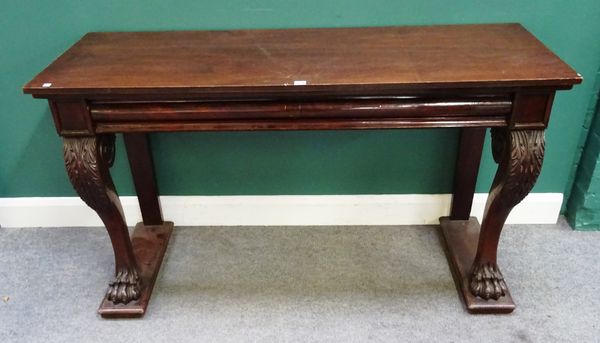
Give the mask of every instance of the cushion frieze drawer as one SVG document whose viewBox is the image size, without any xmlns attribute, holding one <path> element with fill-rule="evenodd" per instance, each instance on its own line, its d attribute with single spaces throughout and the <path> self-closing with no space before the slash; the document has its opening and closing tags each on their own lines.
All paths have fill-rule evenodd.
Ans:
<svg viewBox="0 0 600 343">
<path fill-rule="evenodd" d="M 506 126 L 506 117 L 511 114 L 512 102 L 510 97 L 497 97 L 448 98 L 447 99 L 406 97 L 341 99 L 318 101 L 221 101 L 193 102 L 100 102 L 91 104 L 91 115 L 93 120 L 98 123 L 98 132 L 115 132 L 134 129 L 137 123 L 148 123 L 160 131 L 160 127 L 179 130 L 209 128 L 214 130 L 217 125 L 224 130 L 247 129 L 276 129 L 280 127 L 286 129 L 309 129 L 330 128 L 321 126 L 326 118 L 329 125 L 351 129 L 382 127 L 394 128 L 399 127 L 437 126 L 444 123 L 448 126 L 454 126 L 468 122 L 473 126 Z"/>
</svg>

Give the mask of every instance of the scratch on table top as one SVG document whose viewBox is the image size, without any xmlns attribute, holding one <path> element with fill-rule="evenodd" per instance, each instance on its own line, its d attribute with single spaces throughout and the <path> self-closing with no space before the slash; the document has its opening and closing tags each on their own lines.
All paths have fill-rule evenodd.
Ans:
<svg viewBox="0 0 600 343">
<path fill-rule="evenodd" d="M 263 55 L 272 63 L 277 66 L 281 70 L 275 70 L 278 72 L 285 75 L 284 79 L 288 81 L 282 83 L 286 86 L 293 84 L 294 83 L 287 82 L 295 75 L 300 75 L 304 69 L 304 65 L 300 65 L 300 70 L 294 71 L 292 66 L 286 64 L 286 59 L 279 59 L 273 56 L 273 54 L 267 48 L 263 47 L 261 43 L 257 42 L 255 46 L 261 53 Z"/>
<path fill-rule="evenodd" d="M 266 58 L 273 62 L 277 62 L 277 61 L 272 55 L 269 51 L 269 50 L 265 48 L 260 44 L 256 44 L 256 46 Z"/>
</svg>

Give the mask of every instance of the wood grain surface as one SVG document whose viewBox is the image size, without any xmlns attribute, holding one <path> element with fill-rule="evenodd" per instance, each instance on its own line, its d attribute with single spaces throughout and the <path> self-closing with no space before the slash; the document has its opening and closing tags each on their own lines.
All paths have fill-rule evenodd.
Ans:
<svg viewBox="0 0 600 343">
<path fill-rule="evenodd" d="M 123 32 L 89 33 L 26 85 L 24 91 L 41 97 L 54 95 L 199 93 L 224 92 L 238 93 L 262 91 L 285 92 L 329 89 L 333 90 L 361 86 L 365 89 L 399 90 L 433 88 L 480 87 L 507 87 L 546 86 L 558 88 L 568 88 L 581 81 L 581 77 L 519 24 L 472 25 L 266 30 L 142 32 Z"/>
</svg>

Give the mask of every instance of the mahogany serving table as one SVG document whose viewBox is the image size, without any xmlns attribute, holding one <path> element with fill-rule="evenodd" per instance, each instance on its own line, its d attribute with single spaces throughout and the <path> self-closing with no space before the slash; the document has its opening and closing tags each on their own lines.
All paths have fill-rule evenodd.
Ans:
<svg viewBox="0 0 600 343">
<path fill-rule="evenodd" d="M 519 24 L 412 27 L 211 31 L 89 33 L 26 85 L 23 92 L 48 99 L 58 134 L 63 137 L 65 165 L 70 179 L 79 196 L 103 219 L 114 249 L 116 271 L 98 312 L 105 317 L 143 316 L 173 227 L 162 219 L 147 132 L 254 130 L 388 129 L 453 127 L 462 128 L 455 177 L 454 195 L 450 216 L 440 219 L 450 264 L 458 288 L 470 313 L 510 313 L 515 307 L 495 259 L 500 233 L 510 210 L 529 193 L 540 171 L 544 153 L 544 136 L 555 91 L 569 89 L 583 79 Z M 113 160 L 115 132 L 123 134 L 143 218 L 130 239 L 120 203 L 109 172 Z M 482 224 L 469 217 L 485 132 L 491 127 L 493 157 L 499 165 L 486 206 Z"/>
</svg>

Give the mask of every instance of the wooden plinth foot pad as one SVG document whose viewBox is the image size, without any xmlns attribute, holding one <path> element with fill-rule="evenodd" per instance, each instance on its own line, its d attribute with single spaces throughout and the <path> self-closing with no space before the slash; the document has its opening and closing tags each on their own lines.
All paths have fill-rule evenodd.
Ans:
<svg viewBox="0 0 600 343">
<path fill-rule="evenodd" d="M 148 226 L 141 223 L 137 224 L 132 237 L 133 250 L 138 264 L 141 287 L 141 294 L 138 300 L 125 304 L 116 304 L 104 298 L 97 312 L 103 317 L 108 318 L 116 318 L 139 317 L 143 316 L 148 305 L 152 292 L 173 228 L 173 222 L 164 222 L 164 225 L 156 225 Z"/>
<path fill-rule="evenodd" d="M 445 241 L 445 248 L 447 256 L 457 289 L 463 300 L 467 309 L 470 313 L 479 314 L 511 313 L 516 307 L 509 292 L 507 290 L 506 295 L 497 300 L 487 300 L 474 296 L 469 289 L 469 275 L 476 252 L 479 236 L 480 226 L 476 218 L 472 217 L 468 220 L 450 220 L 449 217 L 442 217 L 440 220 L 441 231 Z"/>
</svg>

